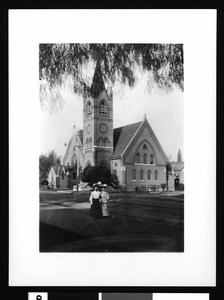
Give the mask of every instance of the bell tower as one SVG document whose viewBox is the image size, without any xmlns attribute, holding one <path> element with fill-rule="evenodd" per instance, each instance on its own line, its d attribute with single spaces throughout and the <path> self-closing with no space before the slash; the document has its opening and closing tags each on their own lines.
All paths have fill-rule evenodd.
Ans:
<svg viewBox="0 0 224 300">
<path fill-rule="evenodd" d="M 90 164 L 91 166 L 103 165 L 110 169 L 110 159 L 112 155 L 113 151 L 113 99 L 112 92 L 108 94 L 105 88 L 105 86 L 101 71 L 100 65 L 97 63 L 96 67 L 91 88 L 91 97 L 84 100 L 83 105 L 83 144 L 84 166 L 85 167 Z"/>
</svg>

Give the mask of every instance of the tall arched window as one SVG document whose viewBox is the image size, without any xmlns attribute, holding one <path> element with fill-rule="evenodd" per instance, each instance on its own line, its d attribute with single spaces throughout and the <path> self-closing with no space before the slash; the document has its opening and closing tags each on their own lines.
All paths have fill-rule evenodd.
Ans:
<svg viewBox="0 0 224 300">
<path fill-rule="evenodd" d="M 106 137 L 104 139 L 104 146 L 108 146 L 108 143 L 110 143 L 109 139 Z"/>
<path fill-rule="evenodd" d="M 152 153 L 150 156 L 150 164 L 153 164 L 154 162 L 154 157 Z"/>
<path fill-rule="evenodd" d="M 132 180 L 136 180 L 136 170 L 133 170 L 132 173 Z"/>
<path fill-rule="evenodd" d="M 140 180 L 143 180 L 144 174 L 143 170 L 141 168 L 140 173 Z"/>
<path fill-rule="evenodd" d="M 72 174 L 72 179 L 75 180 L 76 180 L 77 176 L 77 174 L 78 173 L 74 172 Z"/>
<path fill-rule="evenodd" d="M 89 100 L 87 103 L 86 110 L 86 114 L 89 115 L 93 112 L 92 111 L 91 103 Z"/>
<path fill-rule="evenodd" d="M 135 158 L 135 162 L 138 163 L 140 163 L 140 155 L 141 154 L 137 153 Z"/>
<path fill-rule="evenodd" d="M 101 100 L 99 107 L 99 113 L 103 115 L 107 115 L 108 113 L 108 107 L 106 102 L 103 98 L 103 100 Z"/>
<path fill-rule="evenodd" d="M 92 144 L 92 137 L 90 137 L 89 140 L 89 146 L 93 145 Z"/>
<path fill-rule="evenodd" d="M 99 146 L 103 146 L 103 138 L 99 138 Z"/>
<path fill-rule="evenodd" d="M 147 164 L 147 155 L 146 152 L 143 156 L 143 164 Z"/>
<path fill-rule="evenodd" d="M 155 170 L 154 175 L 155 180 L 158 180 L 158 172 L 159 171 Z"/>
<path fill-rule="evenodd" d="M 86 142 L 87 147 L 89 147 L 89 139 L 87 137 Z"/>
<path fill-rule="evenodd" d="M 151 171 L 149 169 L 147 172 L 147 180 L 151 180 Z"/>
</svg>

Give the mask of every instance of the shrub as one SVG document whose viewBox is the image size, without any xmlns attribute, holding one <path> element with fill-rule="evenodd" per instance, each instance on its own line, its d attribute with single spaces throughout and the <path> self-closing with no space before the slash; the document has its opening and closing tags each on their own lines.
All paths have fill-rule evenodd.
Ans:
<svg viewBox="0 0 224 300">
<path fill-rule="evenodd" d="M 165 183 L 161 183 L 160 185 L 163 191 L 165 190 L 166 186 L 166 184 Z"/>
<path fill-rule="evenodd" d="M 183 183 L 179 183 L 178 190 L 184 190 L 184 184 Z"/>
<path fill-rule="evenodd" d="M 85 182 L 89 182 L 91 186 L 92 185 L 97 182 L 100 181 L 103 183 L 110 184 L 111 180 L 111 174 L 109 169 L 103 166 L 98 166 L 94 167 L 92 166 L 88 166 L 83 170 L 82 177 L 82 181 Z"/>
</svg>

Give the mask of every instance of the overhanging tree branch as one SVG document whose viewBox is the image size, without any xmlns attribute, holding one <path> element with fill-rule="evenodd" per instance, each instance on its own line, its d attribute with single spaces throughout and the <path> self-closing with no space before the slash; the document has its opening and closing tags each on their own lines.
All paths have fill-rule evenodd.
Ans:
<svg viewBox="0 0 224 300">
<path fill-rule="evenodd" d="M 74 93 L 84 97 L 90 96 L 92 82 L 89 82 L 89 76 L 85 76 L 83 69 L 83 65 L 88 69 L 88 73 L 91 73 L 93 66 L 100 66 L 101 74 L 104 82 L 110 86 L 114 86 L 118 81 L 123 85 L 127 85 L 130 87 L 135 87 L 137 81 L 136 74 L 136 66 L 141 67 L 144 72 L 151 72 L 153 80 L 160 90 L 170 90 L 175 86 L 179 88 L 183 91 L 184 86 L 183 83 L 184 72 L 183 65 L 183 44 L 40 44 L 40 64 L 39 71 L 41 84 L 47 83 L 49 87 L 48 92 L 51 93 L 55 89 L 62 86 L 66 78 L 66 74 L 70 74 L 74 77 L 73 88 Z M 44 106 L 48 94 L 40 93 L 41 103 Z M 57 104 L 56 95 L 55 104 Z"/>
</svg>

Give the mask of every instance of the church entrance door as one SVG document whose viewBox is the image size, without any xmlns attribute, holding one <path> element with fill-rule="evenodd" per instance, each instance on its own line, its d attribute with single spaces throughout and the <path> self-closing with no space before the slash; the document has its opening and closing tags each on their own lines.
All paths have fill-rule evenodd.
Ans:
<svg viewBox="0 0 224 300">
<path fill-rule="evenodd" d="M 175 190 L 178 190 L 179 188 L 179 178 L 175 178 Z"/>
</svg>

